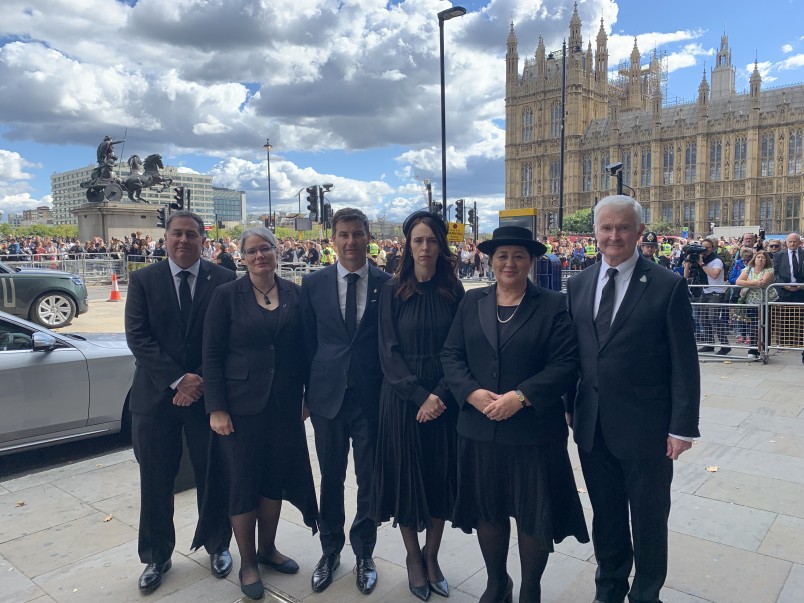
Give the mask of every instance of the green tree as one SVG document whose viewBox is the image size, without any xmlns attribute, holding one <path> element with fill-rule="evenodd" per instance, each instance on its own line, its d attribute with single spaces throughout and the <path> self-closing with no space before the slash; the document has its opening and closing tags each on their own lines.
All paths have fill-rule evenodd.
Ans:
<svg viewBox="0 0 804 603">
<path fill-rule="evenodd" d="M 574 234 L 593 234 L 593 211 L 590 207 L 586 209 L 582 209 L 564 217 L 563 224 L 563 229 L 565 233 Z"/>
<path fill-rule="evenodd" d="M 672 223 L 663 221 L 657 221 L 659 222 L 654 222 L 646 226 L 646 231 L 652 231 L 658 234 L 663 235 L 676 235 L 680 234 L 680 229 L 673 225 Z"/>
</svg>

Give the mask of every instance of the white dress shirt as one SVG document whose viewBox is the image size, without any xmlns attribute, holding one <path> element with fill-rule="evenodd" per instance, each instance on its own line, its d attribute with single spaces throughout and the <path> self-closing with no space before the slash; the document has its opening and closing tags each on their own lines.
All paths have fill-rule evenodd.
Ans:
<svg viewBox="0 0 804 603">
<path fill-rule="evenodd" d="M 359 327 L 364 312 L 367 304 L 368 280 L 369 266 L 367 261 L 361 268 L 354 272 L 359 278 L 356 284 L 357 320 L 356 326 Z M 346 301 L 348 282 L 346 278 L 350 273 L 339 261 L 336 265 L 337 272 L 338 294 L 339 304 L 341 313 L 345 321 Z"/>
<path fill-rule="evenodd" d="M 612 314 L 612 323 L 623 300 L 639 257 L 639 253 L 635 250 L 632 257 L 615 267 L 618 271 L 615 281 L 615 299 Z M 595 295 L 594 308 L 594 317 L 596 319 L 600 303 L 603 289 L 609 279 L 607 272 L 611 266 L 602 258 Z"/>
<path fill-rule="evenodd" d="M 184 269 L 175 264 L 172 259 L 168 258 L 169 265 L 173 278 L 177 299 L 180 299 L 180 295 L 179 288 L 182 280 L 179 273 L 185 270 L 189 272 L 191 276 L 188 279 L 188 283 L 190 287 L 191 296 L 194 298 L 196 284 L 200 267 L 200 260 L 187 269 Z"/>
<path fill-rule="evenodd" d="M 798 249 L 794 250 L 787 249 L 788 259 L 790 270 L 791 277 L 790 280 L 791 283 L 798 283 L 797 276 L 794 272 L 793 267 L 794 266 L 793 259 L 795 253 L 797 261 L 798 259 Z"/>
</svg>

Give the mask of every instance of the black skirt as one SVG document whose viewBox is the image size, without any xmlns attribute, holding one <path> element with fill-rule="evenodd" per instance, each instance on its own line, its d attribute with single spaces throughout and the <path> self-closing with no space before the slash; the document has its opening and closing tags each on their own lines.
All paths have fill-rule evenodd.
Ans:
<svg viewBox="0 0 804 603">
<path fill-rule="evenodd" d="M 515 519 L 519 530 L 539 540 L 544 550 L 553 551 L 553 543 L 558 543 L 572 535 L 581 543 L 590 541 L 565 442 L 561 441 L 535 445 L 510 445 L 472 440 L 458 435 L 458 491 L 453 516 L 453 525 L 468 533 L 475 529 L 479 521 L 498 524 Z"/>
</svg>

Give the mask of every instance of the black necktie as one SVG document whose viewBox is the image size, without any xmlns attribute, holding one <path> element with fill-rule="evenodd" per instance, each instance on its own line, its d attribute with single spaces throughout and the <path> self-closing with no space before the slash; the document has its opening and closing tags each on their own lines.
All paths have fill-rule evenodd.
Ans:
<svg viewBox="0 0 804 603">
<path fill-rule="evenodd" d="M 603 342 L 608 334 L 611 324 L 613 315 L 615 299 L 615 281 L 618 271 L 616 268 L 609 268 L 607 272 L 608 280 L 602 291 L 598 313 L 595 322 L 595 326 L 599 343 Z"/>
<path fill-rule="evenodd" d="M 346 277 L 348 283 L 347 286 L 345 312 L 345 322 L 349 338 L 353 339 L 357 329 L 357 282 L 360 277 L 357 273 L 349 273 Z"/>
<path fill-rule="evenodd" d="M 179 288 L 179 295 L 180 309 L 185 329 L 188 327 L 192 308 L 192 296 L 188 278 L 192 274 L 188 271 L 182 271 L 178 273 L 181 280 Z"/>
<path fill-rule="evenodd" d="M 799 251 L 795 250 L 791 252 L 792 263 L 791 264 L 791 275 L 795 278 L 796 282 L 800 282 L 799 273 L 799 269 L 798 252 Z"/>
</svg>

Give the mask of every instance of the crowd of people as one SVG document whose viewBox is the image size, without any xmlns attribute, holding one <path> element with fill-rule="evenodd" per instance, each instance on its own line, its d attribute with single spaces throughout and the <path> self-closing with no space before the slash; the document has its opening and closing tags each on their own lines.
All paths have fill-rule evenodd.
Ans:
<svg viewBox="0 0 804 603">
<path fill-rule="evenodd" d="M 511 519 L 515 521 L 521 569 L 520 602 L 541 601 L 541 578 L 554 544 L 570 537 L 590 541 L 567 450 L 568 426 L 573 429 L 593 509 L 592 534 L 597 561 L 596 600 L 605 603 L 624 600 L 657 601 L 667 569 L 667 532 L 672 464 L 698 434 L 699 377 L 690 299 L 684 280 L 636 252 L 644 230 L 637 201 L 613 195 L 595 207 L 596 248 L 600 266 L 571 279 L 567 296 L 529 281 L 533 261 L 549 250 L 523 227 L 502 226 L 478 246 L 459 250 L 448 245 L 444 220 L 424 210 L 406 218 L 392 276 L 385 243 L 371 240 L 367 218 L 359 209 L 343 208 L 333 216 L 333 237 L 319 250 L 338 259 L 304 277 L 300 286 L 278 275 L 283 250 L 307 256 L 311 246 L 279 241 L 263 226 L 245 230 L 236 246 L 247 271 L 243 277 L 205 260 L 204 223 L 189 211 L 171 215 L 164 235 L 168 259 L 131 273 L 125 309 L 126 335 L 137 365 L 131 392 L 132 438 L 141 476 L 140 559 L 146 565 L 138 584 L 143 594 L 155 591 L 170 568 L 174 541 L 172 490 L 181 454 L 181 431 L 185 432 L 196 481 L 199 518 L 192 547 L 209 552 L 211 574 L 222 579 L 233 569 L 229 546 L 233 532 L 240 555 L 239 581 L 244 595 L 257 600 L 265 593 L 259 566 L 290 575 L 300 572 L 299 564 L 276 547 L 282 501 L 294 504 L 312 533 L 318 533 L 322 556 L 312 570 L 311 590 L 322 593 L 332 583 L 348 539 L 353 557 L 356 589 L 371 594 L 380 578 L 373 558 L 379 524 L 392 521 L 405 547 L 409 592 L 420 600 L 450 595 L 449 577 L 440 569 L 439 554 L 446 523 L 476 536 L 487 570 L 482 603 L 512 601 L 514 583 L 507 569 Z M 463 252 L 485 255 L 497 282 L 465 292 L 459 278 Z M 344 489 L 350 447 L 353 451 L 357 496 L 356 510 L 347 534 Z M 311 418 L 321 486 L 317 498 L 303 424 Z M 656 357 L 668 368 L 660 376 L 651 368 Z M 641 345 L 646 338 L 654 343 L 648 355 Z M 648 364 L 643 370 L 633 364 L 638 357 Z M 633 537 L 627 524 L 631 506 Z"/>
</svg>

